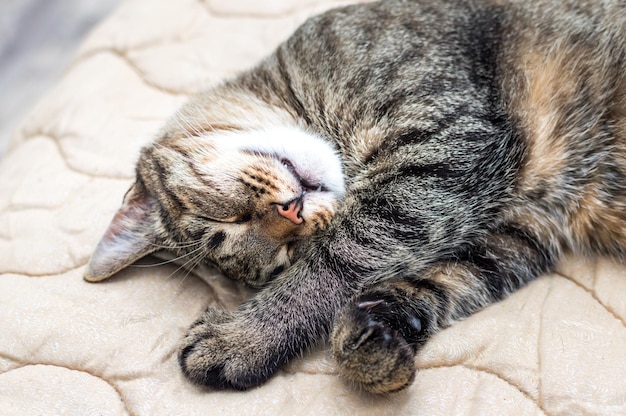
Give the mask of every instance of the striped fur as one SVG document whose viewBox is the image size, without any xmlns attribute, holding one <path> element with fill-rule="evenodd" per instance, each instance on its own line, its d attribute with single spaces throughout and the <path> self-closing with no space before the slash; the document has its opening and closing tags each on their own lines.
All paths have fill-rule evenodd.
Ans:
<svg viewBox="0 0 626 416">
<path fill-rule="evenodd" d="M 182 344 L 179 359 L 184 374 L 195 383 L 242 390 L 263 382 L 287 361 L 315 343 L 329 338 L 342 378 L 370 392 L 387 393 L 403 389 L 414 379 L 413 357 L 431 335 L 460 318 L 501 299 L 555 265 L 565 252 L 610 255 L 623 261 L 626 245 L 626 4 L 621 0 L 481 0 L 411 1 L 392 0 L 337 9 L 310 19 L 270 57 L 235 79 L 196 97 L 173 118 L 159 139 L 142 153 L 135 185 L 103 241 L 123 241 L 129 254 L 124 263 L 106 268 L 97 249 L 91 275 L 106 276 L 150 250 L 145 243 L 169 245 L 184 255 L 200 240 L 205 258 L 232 276 L 265 288 L 236 312 L 209 310 L 193 325 Z M 325 140 L 339 157 L 345 188 L 310 190 L 320 206 L 319 224 L 307 229 L 313 219 L 297 224 L 276 213 L 276 204 L 286 202 L 302 184 L 285 165 L 267 153 L 231 149 L 205 165 L 203 155 L 230 135 L 264 131 L 270 126 Z M 243 215 L 257 218 L 267 237 L 232 238 Z M 269 184 L 283 183 L 278 189 L 291 189 L 283 199 L 266 199 L 266 195 L 280 193 Z M 317 182 L 337 182 L 318 173 Z M 197 221 L 197 216 L 220 220 L 216 223 Z M 244 156 L 243 165 L 229 162 Z"/>
<path fill-rule="evenodd" d="M 185 266 L 192 268 L 202 262 L 217 266 L 228 276 L 254 286 L 261 286 L 290 265 L 297 243 L 327 227 L 345 190 L 340 162 L 331 147 L 314 135 L 292 127 L 247 131 L 204 131 L 196 136 L 189 134 L 173 138 L 167 135 L 143 150 L 137 172 L 137 180 L 127 195 L 122 208 L 107 231 L 91 259 L 86 275 L 87 280 L 98 281 L 107 278 L 139 257 L 163 248 L 168 248 L 183 259 Z M 137 212 L 142 212 L 142 221 L 132 221 Z"/>
</svg>

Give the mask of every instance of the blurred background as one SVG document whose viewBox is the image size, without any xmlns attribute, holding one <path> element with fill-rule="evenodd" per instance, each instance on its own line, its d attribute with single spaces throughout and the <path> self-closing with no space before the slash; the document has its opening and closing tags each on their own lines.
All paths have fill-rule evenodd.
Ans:
<svg viewBox="0 0 626 416">
<path fill-rule="evenodd" d="M 30 109 L 41 95 L 57 81 L 71 62 L 71 58 L 85 36 L 94 26 L 110 13 L 121 0 L 0 0 L 0 156 L 3 155 L 15 128 L 21 119 Z"/>
</svg>

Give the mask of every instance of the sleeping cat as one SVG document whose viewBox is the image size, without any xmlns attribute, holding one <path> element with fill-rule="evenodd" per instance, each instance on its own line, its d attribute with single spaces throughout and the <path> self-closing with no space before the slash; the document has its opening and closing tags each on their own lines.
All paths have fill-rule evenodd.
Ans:
<svg viewBox="0 0 626 416">
<path fill-rule="evenodd" d="M 626 3 L 622 0 L 446 0 L 391 0 L 339 8 L 308 20 L 275 53 L 247 72 L 191 99 L 140 155 L 136 180 L 93 255 L 85 276 L 90 282 L 105 279 L 142 256 L 164 247 L 194 263 L 204 262 L 262 291 L 234 312 L 209 309 L 191 327 L 180 348 L 179 361 L 185 375 L 195 383 L 222 388 L 244 389 L 264 382 L 286 362 L 318 342 L 329 339 L 342 378 L 374 394 L 393 392 L 407 387 L 415 377 L 414 356 L 435 332 L 506 296 L 555 265 L 565 252 L 625 258 L 626 238 Z"/>
</svg>

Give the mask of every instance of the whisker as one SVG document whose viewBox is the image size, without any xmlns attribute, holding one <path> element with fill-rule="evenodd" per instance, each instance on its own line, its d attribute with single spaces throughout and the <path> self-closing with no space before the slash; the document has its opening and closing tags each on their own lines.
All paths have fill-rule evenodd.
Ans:
<svg viewBox="0 0 626 416">
<path fill-rule="evenodd" d="M 184 283 L 187 278 L 191 275 L 196 267 L 202 262 L 203 257 L 200 252 L 199 254 L 195 256 L 196 257 L 191 259 L 186 263 L 177 269 L 178 272 L 183 266 L 186 270 L 186 272 L 178 284 L 179 288 Z M 190 267 L 187 265 L 191 264 L 191 266 Z"/>
<path fill-rule="evenodd" d="M 198 247 L 189 252 L 169 260 L 165 260 L 161 262 L 153 264 L 147 265 L 131 265 L 131 267 L 143 268 L 154 267 L 169 264 L 193 255 L 200 251 L 203 247 L 204 246 L 200 245 Z"/>
<path fill-rule="evenodd" d="M 187 243 L 176 243 L 169 245 L 163 245 L 155 243 L 149 243 L 151 246 L 159 248 L 168 250 L 172 250 L 182 248 L 187 248 L 192 247 L 199 244 L 202 244 L 202 239 Z"/>
<path fill-rule="evenodd" d="M 179 287 L 202 261 L 204 257 L 200 251 L 193 256 L 184 263 L 179 265 L 179 267 L 167 276 L 168 280 L 174 277 L 178 273 L 182 270 L 186 271 L 185 275 L 182 278 L 179 283 Z M 195 252 L 189 253 L 191 254 Z"/>
</svg>

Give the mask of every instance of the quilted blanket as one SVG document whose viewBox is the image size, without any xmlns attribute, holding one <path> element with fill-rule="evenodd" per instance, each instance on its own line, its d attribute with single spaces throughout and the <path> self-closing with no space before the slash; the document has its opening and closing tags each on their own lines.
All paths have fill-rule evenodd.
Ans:
<svg viewBox="0 0 626 416">
<path fill-rule="evenodd" d="M 63 79 L 42 99 L 23 122 L 0 166 L 0 415 L 92 415 L 296 414 L 549 415 L 626 415 L 626 267 L 604 259 L 570 258 L 561 265 L 558 273 L 542 277 L 520 291 L 435 336 L 417 357 L 418 376 L 407 391 L 385 397 L 372 397 L 354 390 L 339 381 L 325 345 L 295 360 L 264 385 L 246 392 L 214 391 L 193 386 L 183 378 L 176 363 L 176 346 L 190 323 L 207 305 L 233 308 L 250 293 L 211 270 L 183 271 L 149 258 L 98 285 L 85 282 L 82 277 L 88 258 L 131 182 L 139 148 L 150 141 L 167 118 L 193 93 L 250 66 L 271 50 L 308 16 L 341 3 L 336 0 L 177 0 L 127 0 L 87 38 Z"/>
</svg>

